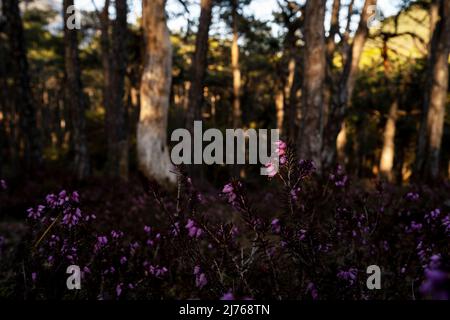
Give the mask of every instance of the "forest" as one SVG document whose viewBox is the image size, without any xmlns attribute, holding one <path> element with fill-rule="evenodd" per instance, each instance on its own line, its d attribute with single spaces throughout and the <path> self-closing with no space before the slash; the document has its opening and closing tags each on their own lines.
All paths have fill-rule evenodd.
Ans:
<svg viewBox="0 0 450 320">
<path fill-rule="evenodd" d="M 449 83 L 450 43 L 450 0 L 19 0 L 0 0 L 0 298 L 23 300 L 254 300 L 450 300 L 450 105 Z M 74 270 L 74 283 L 70 286 L 68 270 Z"/>
</svg>

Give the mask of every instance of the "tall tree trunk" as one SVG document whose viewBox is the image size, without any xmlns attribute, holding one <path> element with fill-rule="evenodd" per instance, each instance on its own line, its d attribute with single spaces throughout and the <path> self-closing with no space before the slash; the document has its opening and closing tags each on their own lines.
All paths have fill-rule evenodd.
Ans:
<svg viewBox="0 0 450 320">
<path fill-rule="evenodd" d="M 321 163 L 320 154 L 322 145 L 321 128 L 323 101 L 323 93 L 325 77 L 326 61 L 326 52 L 324 32 L 324 21 L 326 0 L 315 1 L 309 0 L 306 2 L 304 34 L 305 38 L 304 63 L 304 75 L 302 89 L 302 117 L 299 138 L 299 156 L 303 159 L 312 159 L 320 173 L 321 168 Z"/>
<path fill-rule="evenodd" d="M 368 33 L 368 20 L 370 12 L 369 7 L 376 5 L 377 0 L 366 0 L 363 7 L 360 20 L 350 49 L 347 57 L 345 57 L 345 63 L 341 78 L 338 87 L 337 96 L 333 98 L 333 105 L 328 120 L 324 135 L 325 139 L 324 146 L 322 152 L 322 160 L 325 168 L 329 168 L 335 160 L 336 150 L 336 140 L 341 130 L 344 129 L 343 124 L 346 112 L 350 104 L 355 84 L 357 71 L 361 56 Z"/>
<path fill-rule="evenodd" d="M 398 108 L 398 99 L 396 96 L 390 106 L 388 118 L 385 125 L 383 139 L 383 145 L 380 162 L 380 172 L 381 176 L 389 181 L 393 181 L 393 174 L 392 170 L 394 165 L 395 147 L 395 142 L 396 124 Z"/>
<path fill-rule="evenodd" d="M 326 124 L 330 107 L 333 90 L 334 79 L 333 70 L 333 60 L 336 46 L 335 37 L 339 32 L 339 20 L 340 4 L 340 0 L 333 0 L 331 16 L 329 34 L 326 40 L 326 55 L 327 59 L 326 72 L 326 77 L 324 97 L 323 118 L 322 124 Z"/>
<path fill-rule="evenodd" d="M 242 114 L 240 101 L 241 95 L 241 74 L 239 62 L 239 50 L 238 41 L 239 37 L 238 26 L 238 0 L 232 0 L 232 29 L 233 34 L 231 52 L 232 71 L 233 83 L 233 104 L 232 111 L 233 127 L 238 129 L 241 125 L 242 119 L 241 120 Z"/>
<path fill-rule="evenodd" d="M 450 45 L 450 2 L 445 0 L 439 0 L 439 13 L 440 19 L 434 30 L 430 48 L 428 63 L 427 84 L 424 100 L 424 104 L 422 121 L 419 136 L 415 167 L 415 173 L 416 179 L 435 180 L 439 175 L 439 170 L 440 154 L 442 139 L 447 95 L 448 85 L 448 61 Z"/>
<path fill-rule="evenodd" d="M 284 123 L 283 125 L 284 117 L 284 101 L 285 95 L 282 90 L 278 90 L 275 94 L 275 98 L 276 116 L 277 127 L 280 133 L 280 135 L 284 134 Z"/>
<path fill-rule="evenodd" d="M 172 49 L 169 32 L 166 24 L 165 7 L 165 0 L 155 0 L 151 1 L 142 1 L 143 9 L 142 9 L 145 44 L 145 64 L 142 76 L 140 90 L 141 106 L 137 134 L 137 146 L 139 169 L 149 178 L 157 180 L 161 184 L 166 183 L 175 184 L 175 175 L 171 173 L 171 163 L 166 142 L 169 101 L 172 77 Z"/>
<path fill-rule="evenodd" d="M 36 122 L 36 105 L 33 99 L 30 83 L 28 62 L 26 54 L 26 49 L 23 26 L 18 1 L 16 0 L 3 0 L 3 10 L 6 20 L 6 27 L 8 35 L 13 64 L 15 106 L 20 118 L 20 126 L 24 139 L 24 157 L 26 168 L 31 169 L 37 167 L 42 162 L 41 148 L 38 129 Z"/>
<path fill-rule="evenodd" d="M 63 0 L 64 22 L 64 43 L 65 53 L 64 57 L 65 67 L 65 102 L 69 109 L 72 125 L 72 146 L 74 153 L 74 170 L 78 179 L 85 179 L 89 174 L 89 157 L 86 139 L 85 128 L 85 106 L 82 88 L 80 66 L 78 51 L 78 42 L 76 29 L 69 30 L 67 26 L 67 21 L 70 15 L 66 10 L 75 3 L 73 0 Z"/>
<path fill-rule="evenodd" d="M 197 35 L 196 36 L 195 50 L 190 72 L 191 80 L 191 85 L 189 89 L 188 108 L 188 112 L 186 120 L 186 125 L 192 132 L 193 126 L 193 122 L 196 120 L 201 120 L 201 110 L 203 99 L 204 82 L 206 73 L 207 65 L 208 41 L 208 35 L 212 17 L 212 0 L 201 0 L 201 10 Z"/>
<path fill-rule="evenodd" d="M 111 41 L 112 45 L 112 55 L 110 59 L 111 67 L 110 71 L 111 73 L 110 92 L 109 96 L 110 100 L 110 109 L 107 114 L 108 124 L 108 161 L 109 173 L 113 176 L 120 177 L 124 179 L 128 179 L 128 159 L 127 110 L 125 103 L 125 79 L 127 60 L 126 50 L 127 30 L 127 4 L 126 0 L 115 0 L 116 18 L 113 24 Z"/>
</svg>

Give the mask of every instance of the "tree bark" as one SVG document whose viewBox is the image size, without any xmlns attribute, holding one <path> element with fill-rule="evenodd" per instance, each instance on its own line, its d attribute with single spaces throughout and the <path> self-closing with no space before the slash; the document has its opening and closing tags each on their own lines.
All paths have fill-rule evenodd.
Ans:
<svg viewBox="0 0 450 320">
<path fill-rule="evenodd" d="M 306 4 L 304 33 L 305 39 L 304 62 L 304 77 L 302 87 L 302 117 L 299 138 L 299 154 L 300 158 L 313 160 L 319 173 L 321 169 L 321 159 L 320 155 L 322 145 L 321 128 L 325 74 L 326 64 L 326 51 L 324 31 L 325 0 L 315 1 L 308 0 Z"/>
<path fill-rule="evenodd" d="M 166 142 L 169 101 L 172 76 L 172 49 L 169 32 L 166 24 L 165 7 L 165 0 L 142 1 L 143 24 L 145 43 L 145 64 L 142 76 L 140 91 L 141 105 L 139 121 L 137 131 L 137 148 L 139 168 L 148 178 L 153 179 L 162 184 L 167 183 L 172 186 L 176 180 L 175 174 L 171 173 L 171 163 Z"/>
<path fill-rule="evenodd" d="M 233 128 L 240 128 L 242 121 L 241 117 L 242 117 L 241 105 L 240 101 L 241 95 L 241 74 L 239 62 L 239 50 L 238 41 L 239 37 L 238 26 L 238 4 L 237 0 L 232 0 L 232 30 L 233 34 L 231 52 L 232 71 L 233 83 L 233 103 L 232 110 Z"/>
<path fill-rule="evenodd" d="M 380 175 L 389 181 L 393 181 L 393 175 L 392 170 L 394 165 L 395 147 L 395 142 L 396 126 L 398 107 L 398 98 L 395 97 L 390 107 L 389 112 L 388 118 L 385 125 L 383 137 L 383 146 L 380 161 Z"/>
<path fill-rule="evenodd" d="M 12 67 L 13 71 L 15 100 L 14 103 L 20 118 L 19 123 L 24 139 L 24 159 L 25 165 L 28 170 L 34 169 L 40 165 L 42 161 L 41 147 L 36 120 L 36 104 L 33 100 L 32 92 L 30 84 L 28 59 L 27 60 L 23 26 L 18 1 L 16 0 L 3 0 L 3 10 L 6 20 L 6 25 L 12 58 L 14 62 Z"/>
<path fill-rule="evenodd" d="M 201 0 L 201 11 L 199 21 L 198 31 L 196 37 L 195 50 L 190 72 L 191 76 L 191 85 L 189 89 L 188 108 L 188 112 L 186 120 L 186 125 L 192 132 L 193 126 L 193 122 L 196 120 L 202 120 L 201 113 L 203 98 L 203 93 L 205 76 L 207 67 L 208 37 L 212 16 L 212 0 Z"/>
<path fill-rule="evenodd" d="M 127 60 L 126 50 L 127 32 L 127 4 L 126 0 L 115 0 L 116 18 L 113 24 L 111 40 L 112 46 L 112 56 L 110 60 L 111 66 L 111 71 L 110 91 L 109 95 L 110 101 L 110 109 L 107 114 L 108 124 L 108 161 L 109 173 L 113 176 L 128 179 L 128 155 L 127 114 L 128 114 L 125 102 L 125 79 Z"/>
<path fill-rule="evenodd" d="M 76 29 L 70 30 L 67 26 L 67 21 L 70 15 L 67 12 L 68 7 L 74 4 L 74 0 L 63 0 L 64 22 L 64 43 L 65 53 L 64 57 L 65 67 L 65 102 L 69 109 L 72 125 L 72 146 L 74 154 L 74 171 L 78 179 L 85 179 L 89 174 L 89 159 L 85 129 L 85 106 L 82 89 L 80 65 L 78 51 L 78 42 Z"/>
<path fill-rule="evenodd" d="M 332 107 L 324 134 L 325 140 L 322 153 L 322 161 L 325 168 L 329 168 L 335 160 L 336 150 L 336 140 L 341 130 L 344 130 L 343 123 L 346 112 L 350 104 L 355 84 L 358 67 L 363 49 L 368 33 L 368 29 L 369 7 L 376 5 L 377 0 L 366 0 L 363 7 L 360 20 L 351 46 L 347 57 L 345 57 L 345 63 L 341 78 L 337 87 L 336 97 L 333 97 Z"/>
<path fill-rule="evenodd" d="M 323 119 L 322 123 L 326 124 L 328 117 L 333 91 L 334 76 L 333 71 L 333 60 L 336 46 L 335 37 L 339 33 L 339 20 L 340 4 L 340 0 L 333 0 L 331 16 L 329 34 L 326 40 L 326 55 L 327 59 L 326 72 L 326 79 L 324 97 Z"/>
<path fill-rule="evenodd" d="M 440 171 L 439 165 L 446 104 L 448 85 L 448 62 L 450 42 L 450 2 L 445 0 L 439 0 L 439 13 L 440 19 L 434 30 L 431 42 L 428 62 L 427 85 L 424 100 L 423 116 L 419 135 L 415 167 L 415 179 L 432 181 L 437 179 Z"/>
</svg>

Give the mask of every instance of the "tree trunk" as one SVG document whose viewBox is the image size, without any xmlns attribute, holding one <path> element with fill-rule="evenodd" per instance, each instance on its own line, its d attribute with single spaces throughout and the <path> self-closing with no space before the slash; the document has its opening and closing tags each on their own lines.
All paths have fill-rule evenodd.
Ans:
<svg viewBox="0 0 450 320">
<path fill-rule="evenodd" d="M 369 7 L 376 5 L 377 0 L 366 0 L 363 7 L 358 27 L 348 54 L 345 58 L 345 63 L 342 75 L 338 86 L 337 96 L 333 98 L 333 102 L 332 109 L 330 113 L 325 131 L 325 139 L 322 155 L 323 164 L 325 168 L 329 168 L 335 160 L 336 148 L 336 140 L 341 130 L 344 130 L 343 122 L 345 117 L 345 113 L 350 105 L 357 74 L 359 62 L 368 33 L 368 29 Z M 345 133 L 343 131 L 341 135 Z"/>
<path fill-rule="evenodd" d="M 333 71 L 333 62 L 334 54 L 336 46 L 335 37 L 339 32 L 339 20 L 340 4 L 340 0 L 333 0 L 331 16 L 330 27 L 329 34 L 326 40 L 326 55 L 327 59 L 326 72 L 326 77 L 324 97 L 323 118 L 322 124 L 326 124 L 328 117 L 333 91 L 334 78 Z"/>
<path fill-rule="evenodd" d="M 233 0 L 232 5 L 232 23 L 233 35 L 231 51 L 232 72 L 233 82 L 233 105 L 232 109 L 233 127 L 236 128 L 240 128 L 242 121 L 242 114 L 240 101 L 241 95 L 241 74 L 239 62 L 239 51 L 238 40 L 239 36 L 238 29 L 238 16 L 237 7 L 238 5 L 237 0 Z"/>
<path fill-rule="evenodd" d="M 18 1 L 16 0 L 3 0 L 3 10 L 6 20 L 6 25 L 12 57 L 13 66 L 15 106 L 20 118 L 20 127 L 24 137 L 24 158 L 27 169 L 32 169 L 37 167 L 42 161 L 40 140 L 36 122 L 36 105 L 33 100 L 30 83 L 28 62 L 26 54 L 26 50 L 23 27 Z"/>
<path fill-rule="evenodd" d="M 283 125 L 284 117 L 284 96 L 285 98 L 283 91 L 279 90 L 275 93 L 275 97 L 276 115 L 277 127 L 280 133 L 280 135 L 284 134 L 284 123 Z"/>
<path fill-rule="evenodd" d="M 440 19 L 434 30 L 430 48 L 428 63 L 428 81 L 424 99 L 424 104 L 422 121 L 419 136 L 415 167 L 415 178 L 423 180 L 435 180 L 439 175 L 439 170 L 440 154 L 442 139 L 446 104 L 448 85 L 448 61 L 450 42 L 450 2 L 445 0 L 439 0 L 439 13 Z"/>
<path fill-rule="evenodd" d="M 323 93 L 325 77 L 326 59 L 326 52 L 324 32 L 325 0 L 316 1 L 308 0 L 306 4 L 305 13 L 305 22 L 304 33 L 305 39 L 304 62 L 304 76 L 302 88 L 302 117 L 299 138 L 299 154 L 300 158 L 313 160 L 319 173 L 321 169 L 321 162 L 320 155 L 322 143 L 321 128 L 323 101 Z"/>
<path fill-rule="evenodd" d="M 394 98 L 394 100 L 390 106 L 388 118 L 385 125 L 383 139 L 383 145 L 380 162 L 380 175 L 389 181 L 393 181 L 393 175 L 392 170 L 394 165 L 395 147 L 395 142 L 396 124 L 398 108 L 398 98 Z"/>
<path fill-rule="evenodd" d="M 89 158 L 86 139 L 85 128 L 85 105 L 83 96 L 78 49 L 78 42 L 76 29 L 69 30 L 66 23 L 64 24 L 64 43 L 65 53 L 64 57 L 65 67 L 65 102 L 69 109 L 72 125 L 72 146 L 74 153 L 74 170 L 78 179 L 85 179 L 89 174 Z M 70 16 L 67 12 L 68 7 L 74 4 L 74 0 L 63 0 L 64 22 L 66 22 Z"/>
<path fill-rule="evenodd" d="M 170 172 L 171 166 L 167 144 L 166 145 L 168 113 L 172 74 L 172 49 L 169 32 L 166 24 L 165 7 L 165 0 L 142 1 L 143 24 L 145 43 L 145 63 L 141 81 L 140 93 L 141 105 L 137 134 L 137 148 L 139 168 L 148 178 L 154 179 L 160 183 L 175 184 L 176 176 Z"/>
<path fill-rule="evenodd" d="M 186 125 L 192 132 L 193 126 L 193 122 L 196 120 L 202 120 L 201 113 L 203 98 L 204 81 L 206 73 L 207 65 L 208 41 L 208 35 L 212 17 L 212 0 L 201 0 L 201 10 L 197 35 L 196 38 L 195 50 L 190 72 L 191 74 L 191 85 L 189 90 L 188 107 L 188 112 L 186 120 Z"/>
<path fill-rule="evenodd" d="M 125 79 L 127 60 L 126 50 L 127 32 L 127 4 L 126 0 L 115 0 L 116 18 L 113 24 L 111 41 L 112 45 L 112 55 L 110 59 L 111 66 L 110 101 L 110 109 L 107 115 L 108 121 L 108 161 L 109 173 L 113 176 L 120 177 L 124 179 L 128 179 L 128 160 L 127 109 L 125 103 Z"/>
</svg>

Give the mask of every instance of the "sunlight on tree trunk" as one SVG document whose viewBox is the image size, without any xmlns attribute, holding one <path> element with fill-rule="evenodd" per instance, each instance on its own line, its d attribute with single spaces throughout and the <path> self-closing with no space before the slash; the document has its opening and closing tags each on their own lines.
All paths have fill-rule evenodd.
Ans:
<svg viewBox="0 0 450 320">
<path fill-rule="evenodd" d="M 276 92 L 275 97 L 276 115 L 277 123 L 277 127 L 279 130 L 281 136 L 284 132 L 283 127 L 285 125 L 283 124 L 284 118 L 284 96 L 283 92 L 280 90 Z"/>
<path fill-rule="evenodd" d="M 395 141 L 396 125 L 398 106 L 398 100 L 396 97 L 390 107 L 388 118 L 385 126 L 383 140 L 383 145 L 380 162 L 380 172 L 381 176 L 392 182 L 393 177 L 392 172 L 394 162 L 395 150 Z"/>
<path fill-rule="evenodd" d="M 239 62 L 239 50 L 238 41 L 239 37 L 238 26 L 237 0 L 233 0 L 232 7 L 232 24 L 233 34 L 231 52 L 232 71 L 233 81 L 233 108 L 232 106 L 233 126 L 235 128 L 240 128 L 242 121 L 241 116 L 242 118 L 241 104 L 240 100 L 241 96 L 241 74 Z"/>
<path fill-rule="evenodd" d="M 337 85 L 336 100 L 332 108 L 332 112 L 329 114 L 327 123 L 324 131 L 325 139 L 322 154 L 323 163 L 325 168 L 329 168 L 334 161 L 336 150 L 336 141 L 338 136 L 341 132 L 346 113 L 350 105 L 361 55 L 367 38 L 368 32 L 369 7 L 377 4 L 377 0 L 366 0 L 363 7 L 360 20 L 351 46 L 348 50 L 348 53 L 344 51 L 344 56 L 345 62 L 342 74 Z"/>
<path fill-rule="evenodd" d="M 165 0 L 156 0 L 154 1 L 143 1 L 143 25 L 146 44 L 145 66 L 142 75 L 140 92 L 141 100 L 141 107 L 137 133 L 137 144 L 139 168 L 148 178 L 157 180 L 161 184 L 167 183 L 174 184 L 176 180 L 175 174 L 171 173 L 171 163 L 166 142 L 169 100 L 172 76 L 172 49 L 165 14 Z"/>
<path fill-rule="evenodd" d="M 337 161 L 341 164 L 345 164 L 346 162 L 346 154 L 345 150 L 347 143 L 347 126 L 345 122 L 343 122 L 340 130 L 336 140 Z"/>
</svg>

